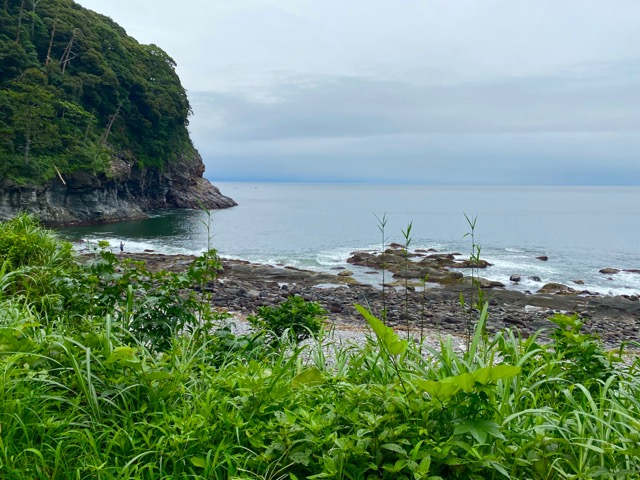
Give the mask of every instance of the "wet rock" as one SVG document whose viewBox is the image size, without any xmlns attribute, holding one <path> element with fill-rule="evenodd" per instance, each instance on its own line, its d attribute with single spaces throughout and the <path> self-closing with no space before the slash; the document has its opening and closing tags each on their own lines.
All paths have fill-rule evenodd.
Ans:
<svg viewBox="0 0 640 480">
<path fill-rule="evenodd" d="M 543 261 L 548 261 L 548 256 L 544 255 L 540 255 L 542 256 L 537 256 L 536 259 Z"/>
<path fill-rule="evenodd" d="M 483 269 L 493 265 L 485 260 L 479 259 L 478 260 L 474 259 L 467 259 L 463 260 L 459 260 L 448 266 L 455 268 L 479 268 Z"/>
<path fill-rule="evenodd" d="M 478 286 L 483 289 L 502 288 L 505 286 L 502 282 L 494 281 L 484 278 L 477 278 L 471 279 L 471 277 L 465 277 L 462 281 L 471 285 Z"/>
<path fill-rule="evenodd" d="M 608 268 L 603 268 L 599 270 L 599 273 L 606 274 L 616 274 L 620 272 L 620 270 L 619 269 L 607 267 Z"/>
<path fill-rule="evenodd" d="M 521 327 L 525 328 L 528 326 L 520 319 L 509 317 L 505 317 L 504 319 L 503 317 L 503 322 L 507 324 L 520 326 Z"/>
<path fill-rule="evenodd" d="M 521 280 L 521 276 L 516 274 L 510 276 L 510 281 L 516 283 L 520 282 Z"/>
<path fill-rule="evenodd" d="M 542 294 L 559 294 L 576 293 L 575 289 L 559 283 L 552 282 L 544 285 L 539 289 L 537 293 Z"/>
</svg>

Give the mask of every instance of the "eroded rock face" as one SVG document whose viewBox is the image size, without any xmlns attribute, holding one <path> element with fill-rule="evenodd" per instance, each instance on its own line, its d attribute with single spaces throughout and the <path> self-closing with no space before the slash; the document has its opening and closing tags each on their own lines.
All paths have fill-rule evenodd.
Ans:
<svg viewBox="0 0 640 480">
<path fill-rule="evenodd" d="M 153 167 L 140 169 L 119 158 L 114 158 L 110 169 L 106 174 L 96 175 L 87 171 L 77 171 L 42 186 L 19 186 L 6 181 L 0 183 L 0 220 L 14 217 L 22 211 L 34 213 L 44 223 L 50 225 L 104 223 L 146 217 L 145 212 L 153 209 L 170 208 L 199 208 L 218 209 L 236 206 L 235 202 L 224 195 L 206 179 L 202 178 L 204 167 L 200 156 L 196 154 L 171 165 L 165 172 Z"/>
</svg>

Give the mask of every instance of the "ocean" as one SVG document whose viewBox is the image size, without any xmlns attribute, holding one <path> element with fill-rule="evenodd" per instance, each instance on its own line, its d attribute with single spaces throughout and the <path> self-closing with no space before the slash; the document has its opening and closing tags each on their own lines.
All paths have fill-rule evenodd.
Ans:
<svg viewBox="0 0 640 480">
<path fill-rule="evenodd" d="M 341 184 L 216 183 L 221 191 L 238 202 L 238 207 L 210 213 L 195 211 L 153 211 L 149 219 L 94 226 L 59 229 L 62 236 L 72 241 L 84 240 L 77 248 L 89 248 L 100 240 L 107 240 L 116 252 L 122 240 L 126 251 L 152 250 L 158 253 L 197 254 L 209 248 L 216 248 L 221 256 L 263 263 L 286 265 L 320 271 L 333 271 L 340 266 L 351 269 L 359 280 L 376 284 L 382 279 L 346 263 L 350 253 L 357 250 L 380 250 L 383 242 L 379 219 L 386 218 L 384 243 L 405 243 L 404 233 L 411 222 L 410 249 L 434 249 L 440 252 L 458 253 L 468 258 L 472 252 L 471 229 L 466 217 L 476 220 L 474 235 L 475 243 L 480 246 L 480 256 L 494 265 L 479 272 L 482 277 L 502 282 L 510 289 L 535 291 L 547 282 L 556 282 L 607 295 L 640 295 L 640 273 L 626 272 L 610 275 L 599 273 L 605 267 L 627 270 L 640 269 L 640 187 L 363 185 Z M 523 280 L 516 285 L 508 280 L 515 273 Z M 538 256 L 548 256 L 548 261 L 537 260 Z"/>
</svg>

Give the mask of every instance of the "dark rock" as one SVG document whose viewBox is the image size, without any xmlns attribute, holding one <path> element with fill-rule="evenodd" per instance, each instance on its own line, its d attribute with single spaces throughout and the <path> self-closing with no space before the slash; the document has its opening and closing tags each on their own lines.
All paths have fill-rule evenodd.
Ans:
<svg viewBox="0 0 640 480">
<path fill-rule="evenodd" d="M 450 266 L 454 268 L 481 268 L 483 269 L 493 265 L 485 260 L 480 259 L 478 260 L 464 259 L 466 260 L 461 260 L 457 261 Z"/>
<path fill-rule="evenodd" d="M 516 283 L 520 282 L 521 280 L 521 276 L 519 275 L 511 275 L 510 277 L 510 281 Z"/>
<path fill-rule="evenodd" d="M 483 289 L 500 288 L 504 287 L 503 283 L 497 281 L 493 281 L 482 277 L 478 278 L 465 277 L 463 280 L 464 283 L 476 286 L 478 286 Z"/>
<path fill-rule="evenodd" d="M 505 323 L 512 325 L 515 325 L 526 328 L 527 326 L 522 320 L 515 318 L 510 317 L 506 317 L 501 320 Z"/>
<path fill-rule="evenodd" d="M 437 260 L 449 260 L 454 261 L 456 257 L 452 254 L 448 253 L 437 253 L 439 254 L 434 254 L 428 255 L 427 259 L 428 258 L 429 258 Z"/>
<path fill-rule="evenodd" d="M 529 279 L 537 282 L 541 282 L 542 281 L 540 277 L 538 276 L 530 276 Z"/>
<path fill-rule="evenodd" d="M 548 261 L 548 256 L 544 255 L 540 255 L 542 256 L 537 256 L 536 259 L 543 261 Z"/>
<path fill-rule="evenodd" d="M 344 271 L 340 271 L 337 275 L 341 277 L 346 277 L 353 276 L 354 274 L 352 271 L 348 270 L 342 270 Z"/>
<path fill-rule="evenodd" d="M 603 268 L 599 270 L 599 273 L 606 274 L 616 274 L 620 272 L 620 270 L 619 269 L 607 267 L 608 268 Z"/>
<path fill-rule="evenodd" d="M 552 282 L 544 285 L 539 289 L 537 293 L 542 294 L 559 294 L 576 293 L 575 289 L 559 283 Z"/>
<path fill-rule="evenodd" d="M 580 280 L 572 280 L 573 283 L 579 285 L 584 285 L 584 281 Z"/>
</svg>

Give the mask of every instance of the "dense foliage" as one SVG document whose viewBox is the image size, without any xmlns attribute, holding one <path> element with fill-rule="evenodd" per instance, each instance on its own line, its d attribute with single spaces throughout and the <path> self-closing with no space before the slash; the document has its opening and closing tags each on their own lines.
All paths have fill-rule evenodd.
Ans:
<svg viewBox="0 0 640 480">
<path fill-rule="evenodd" d="M 0 243 L 0 472 L 3 479 L 66 478 L 129 479 L 211 479 L 244 478 L 267 479 L 337 478 L 350 479 L 511 479 L 637 478 L 640 467 L 640 361 L 632 357 L 623 365 L 616 354 L 605 352 L 596 338 L 582 334 L 578 317 L 555 315 L 556 329 L 549 344 L 541 343 L 536 335 L 523 341 L 507 330 L 489 338 L 482 333 L 488 310 L 484 306 L 466 352 L 457 351 L 448 337 L 434 350 L 400 338 L 389 326 L 358 306 L 373 331 L 365 345 L 340 345 L 323 336 L 299 345 L 293 336 L 290 342 L 263 342 L 264 332 L 240 335 L 208 308 L 206 294 L 216 295 L 210 281 L 217 271 L 215 252 L 209 251 L 182 275 L 149 273 L 108 253 L 98 254 L 95 262 L 79 265 L 63 243 L 33 226 L 27 216 L 2 224 L 2 235 L 16 239 L 16 248 Z M 30 268 L 48 264 L 59 281 L 42 282 L 37 293 L 59 298 L 59 302 L 39 302 L 23 279 L 31 275 Z M 295 299 L 279 312 L 288 320 L 299 318 L 295 311 L 317 312 Z"/>
<path fill-rule="evenodd" d="M 109 18 L 83 8 L 72 0 L 3 0 L 0 6 L 0 160 L 0 178 L 9 178 L 22 183 L 40 183 L 55 176 L 59 172 L 63 174 L 79 169 L 105 171 L 111 154 L 115 153 L 131 160 L 160 167 L 192 148 L 186 126 L 190 108 L 186 94 L 175 72 L 175 62 L 156 45 L 141 45 Z"/>
<path fill-rule="evenodd" d="M 257 330 L 268 332 L 268 338 L 271 343 L 276 343 L 289 340 L 299 343 L 308 338 L 317 336 L 321 332 L 323 325 L 323 320 L 326 319 L 327 311 L 317 303 L 304 301 L 301 297 L 291 296 L 277 308 L 269 306 L 259 307 L 256 315 L 248 316 L 249 323 Z"/>
</svg>

